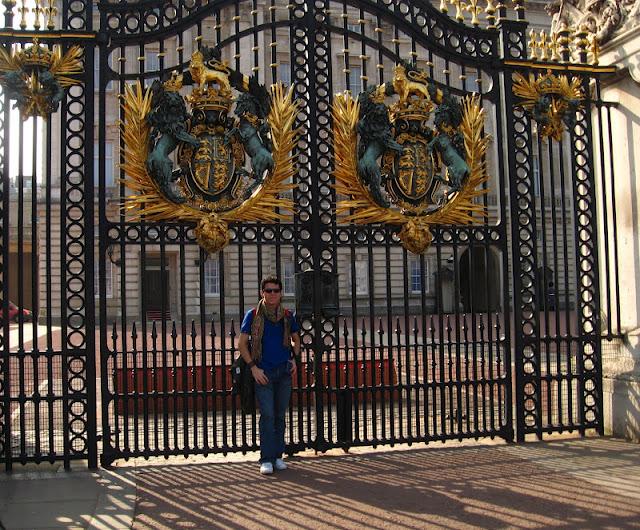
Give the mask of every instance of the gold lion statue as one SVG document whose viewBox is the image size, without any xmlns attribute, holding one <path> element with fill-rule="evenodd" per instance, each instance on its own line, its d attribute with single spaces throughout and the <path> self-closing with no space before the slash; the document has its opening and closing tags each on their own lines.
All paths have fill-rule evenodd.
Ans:
<svg viewBox="0 0 640 530">
<path fill-rule="evenodd" d="M 419 80 L 417 81 L 410 79 L 407 75 L 406 66 L 399 64 L 394 67 L 394 75 L 392 81 L 392 85 L 395 93 L 399 95 L 402 102 L 406 102 L 411 94 L 415 94 L 422 97 L 427 100 L 431 100 L 427 84 Z"/>
<path fill-rule="evenodd" d="M 221 91 L 231 93 L 231 86 L 228 76 L 225 72 L 208 68 L 204 62 L 204 56 L 201 51 L 196 51 L 192 56 L 189 68 L 193 80 L 201 87 L 203 87 L 212 83 L 217 83 L 221 90 Z"/>
</svg>

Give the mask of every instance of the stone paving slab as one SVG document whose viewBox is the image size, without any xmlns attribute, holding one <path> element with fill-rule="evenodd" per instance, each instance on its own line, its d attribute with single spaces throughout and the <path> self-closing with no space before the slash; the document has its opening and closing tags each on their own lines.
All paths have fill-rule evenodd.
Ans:
<svg viewBox="0 0 640 530">
<path fill-rule="evenodd" d="M 118 529 L 131 528 L 136 496 L 135 484 L 121 478 L 112 470 L 102 469 L 97 472 L 77 469 L 65 472 L 61 467 L 58 471 L 34 471 L 34 467 L 30 466 L 22 470 L 18 469 L 11 474 L 0 474 L 0 521 L 5 529 L 43 529 L 47 528 L 86 529 Z"/>
<path fill-rule="evenodd" d="M 640 446 L 607 439 L 590 439 L 515 445 L 454 445 L 398 449 L 385 451 L 366 449 L 345 456 L 336 452 L 316 458 L 310 455 L 292 458 L 289 469 L 272 477 L 259 477 L 255 463 L 229 463 L 221 465 L 137 466 L 138 501 L 133 529 L 205 528 L 333 528 L 340 529 L 363 528 L 379 529 L 406 528 L 640 528 L 640 505 L 634 495 L 640 492 Z"/>
<path fill-rule="evenodd" d="M 337 449 L 318 456 L 311 450 L 289 459 L 290 469 L 266 478 L 258 474 L 257 454 L 145 460 L 118 461 L 116 467 L 97 471 L 34 471 L 0 474 L 0 520 L 5 529 L 83 528 L 106 530 L 133 529 L 289 529 L 330 529 L 515 528 L 521 529 L 557 528 L 640 529 L 640 445 L 607 438 L 576 438 L 516 445 L 493 441 L 371 448 L 353 448 L 348 455 Z"/>
</svg>

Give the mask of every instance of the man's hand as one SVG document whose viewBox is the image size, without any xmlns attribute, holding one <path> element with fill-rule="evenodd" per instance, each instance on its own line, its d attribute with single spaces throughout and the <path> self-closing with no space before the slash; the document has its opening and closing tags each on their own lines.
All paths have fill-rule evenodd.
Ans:
<svg viewBox="0 0 640 530">
<path fill-rule="evenodd" d="M 295 359 L 293 359 L 289 361 L 290 365 L 290 374 L 292 378 L 295 378 L 297 371 L 297 364 Z"/>
<path fill-rule="evenodd" d="M 256 382 L 261 385 L 266 385 L 269 381 L 264 372 L 262 369 L 255 365 L 251 367 L 251 372 Z"/>
</svg>

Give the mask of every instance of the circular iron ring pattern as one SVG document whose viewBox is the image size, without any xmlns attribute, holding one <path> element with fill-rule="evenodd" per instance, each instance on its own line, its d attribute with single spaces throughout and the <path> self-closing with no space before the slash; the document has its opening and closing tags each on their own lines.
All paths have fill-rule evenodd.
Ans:
<svg viewBox="0 0 640 530">
<path fill-rule="evenodd" d="M 358 2 L 347 2 L 354 7 L 382 17 L 406 32 L 408 36 L 429 41 L 430 47 L 465 58 L 483 61 L 489 61 L 497 55 L 498 34 L 494 31 L 490 31 L 454 23 L 449 16 L 440 12 L 428 2 L 423 0 L 384 0 L 377 2 L 366 0 Z M 194 0 L 168 0 L 170 1 L 135 3 L 104 3 L 99 6 L 103 27 L 111 34 L 112 42 L 117 43 L 133 36 L 143 36 L 145 42 L 157 39 L 172 31 L 176 24 L 192 24 L 206 16 L 236 3 L 232 0 L 214 0 L 209 2 Z M 327 14 L 330 10 L 330 2 L 315 4 L 314 14 L 320 26 L 329 24 Z M 293 2 L 288 5 L 291 20 L 303 20 L 307 2 Z"/>
<path fill-rule="evenodd" d="M 602 416 L 601 404 L 602 398 L 599 380 L 600 372 L 599 311 L 599 293 L 596 221 L 596 206 L 594 185 L 593 164 L 589 147 L 591 139 L 591 126 L 588 114 L 583 109 L 577 113 L 576 125 L 571 133 L 573 150 L 575 218 L 576 226 L 575 234 L 578 268 L 578 298 L 580 334 L 587 339 L 580 342 L 581 351 L 583 386 L 580 394 L 582 401 L 582 420 L 586 426 L 597 426 Z M 584 79 L 583 86 L 588 93 L 588 79 Z"/>
<path fill-rule="evenodd" d="M 93 240 L 93 233 L 87 234 L 87 223 L 93 224 L 86 214 L 84 169 L 88 163 L 86 159 L 87 98 L 85 85 L 77 85 L 70 88 L 62 111 L 65 117 L 63 121 L 65 137 L 64 152 L 66 170 L 61 187 L 62 194 L 61 203 L 64 230 L 63 237 L 63 283 L 64 287 L 63 296 L 64 304 L 62 308 L 64 338 L 63 357 L 63 394 L 67 393 L 67 400 L 63 407 L 67 414 L 65 421 L 65 454 L 75 457 L 85 456 L 88 450 L 87 375 L 87 278 L 93 277 L 93 270 L 87 271 L 86 262 L 88 253 L 94 251 L 86 246 L 87 239 Z"/>
<path fill-rule="evenodd" d="M 536 428 L 541 420 L 539 407 L 540 393 L 539 383 L 540 373 L 540 356 L 538 336 L 537 310 L 538 306 L 536 286 L 537 255 L 535 201 L 533 190 L 531 159 L 532 150 L 531 125 L 530 120 L 521 107 L 513 107 L 513 117 L 515 176 L 512 180 L 515 190 L 512 211 L 514 225 L 512 245 L 517 246 L 517 257 L 514 263 L 514 272 L 517 288 L 515 294 L 516 328 L 522 335 L 523 346 L 521 354 L 521 366 L 515 368 L 522 374 L 523 401 L 521 404 L 525 428 Z"/>
</svg>

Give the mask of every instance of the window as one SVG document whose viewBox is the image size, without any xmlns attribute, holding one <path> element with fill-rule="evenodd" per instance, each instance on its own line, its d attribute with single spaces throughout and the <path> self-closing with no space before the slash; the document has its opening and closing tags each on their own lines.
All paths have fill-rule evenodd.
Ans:
<svg viewBox="0 0 640 530">
<path fill-rule="evenodd" d="M 220 294 L 220 274 L 218 256 L 216 255 L 212 255 L 204 262 L 204 294 L 210 296 L 215 296 Z"/>
<path fill-rule="evenodd" d="M 350 23 L 348 24 L 347 25 L 347 29 L 352 32 L 360 34 L 361 32 L 362 34 L 362 28 L 360 23 Z"/>
<path fill-rule="evenodd" d="M 368 295 L 369 291 L 369 285 L 368 262 L 364 260 L 359 260 L 354 262 L 356 279 L 355 286 L 355 295 Z M 349 266 L 349 291 L 353 292 L 352 274 L 353 270 L 351 266 Z"/>
<path fill-rule="evenodd" d="M 99 90 L 100 74 L 100 56 L 96 53 L 94 64 L 94 86 L 96 90 Z M 106 86 L 106 91 L 112 91 L 114 87 L 114 81 L 109 81 Z M 113 53 L 108 56 L 108 64 L 109 68 L 113 69 Z"/>
<path fill-rule="evenodd" d="M 295 295 L 295 264 L 292 258 L 285 258 L 283 261 L 282 271 L 283 289 L 283 295 Z"/>
<path fill-rule="evenodd" d="M 107 257 L 105 260 L 105 271 L 106 297 L 111 298 L 113 297 L 113 264 Z M 100 267 L 100 260 L 98 254 L 94 258 L 94 267 L 95 289 L 95 296 L 97 299 L 100 295 L 99 273 Z"/>
<path fill-rule="evenodd" d="M 278 80 L 283 82 L 286 86 L 291 84 L 291 67 L 290 63 L 286 62 L 280 62 L 278 66 L 278 70 L 277 74 L 278 76 Z"/>
<path fill-rule="evenodd" d="M 418 294 L 422 292 L 422 283 L 423 276 L 421 268 L 421 261 L 420 256 L 412 256 L 409 260 L 409 285 L 411 293 Z M 425 292 L 429 292 L 429 278 L 428 267 L 429 263 L 427 259 L 424 260 L 424 270 Z"/>
<path fill-rule="evenodd" d="M 534 193 L 536 197 L 540 197 L 540 170 L 539 159 L 537 155 L 532 156 L 532 172 L 534 184 Z"/>
<path fill-rule="evenodd" d="M 113 142 L 105 142 L 104 146 L 105 148 L 105 187 L 114 187 L 114 170 L 113 147 Z M 97 141 L 94 145 L 94 182 L 97 188 L 99 182 L 99 165 L 100 159 L 99 144 Z"/>
<path fill-rule="evenodd" d="M 361 77 L 362 73 L 362 69 L 361 66 L 349 66 L 349 89 L 354 97 L 358 95 L 362 90 L 362 81 Z"/>
<path fill-rule="evenodd" d="M 160 66 L 160 61 L 157 51 L 147 51 L 145 55 L 144 66 L 144 72 L 147 74 L 152 73 L 159 74 Z M 159 75 L 154 75 L 153 77 L 149 77 L 145 78 L 145 85 L 150 86 L 154 80 L 159 79 Z"/>
</svg>

